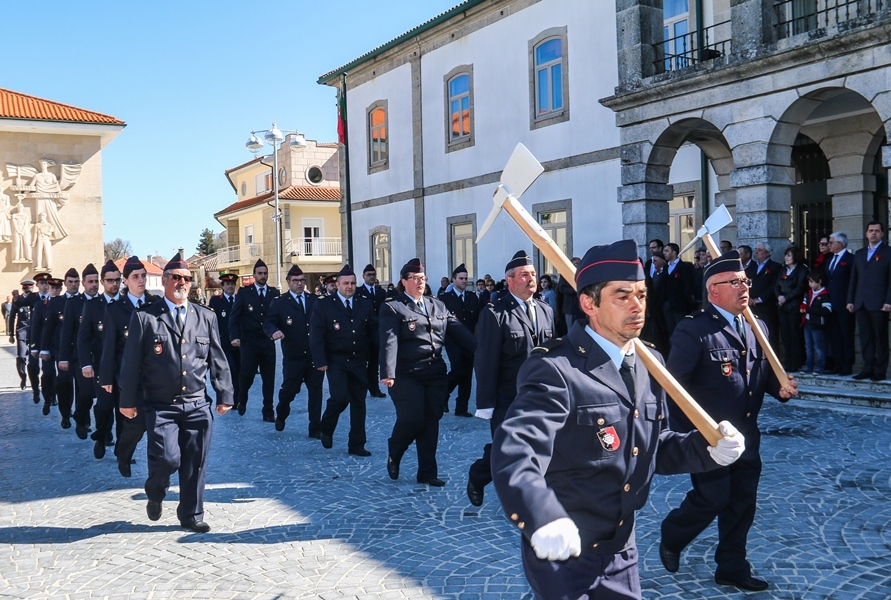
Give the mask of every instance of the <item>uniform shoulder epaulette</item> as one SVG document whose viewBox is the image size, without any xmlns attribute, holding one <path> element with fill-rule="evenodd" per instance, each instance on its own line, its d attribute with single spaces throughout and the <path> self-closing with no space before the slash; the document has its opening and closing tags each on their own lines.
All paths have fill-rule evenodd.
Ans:
<svg viewBox="0 0 891 600">
<path fill-rule="evenodd" d="M 652 343 L 644 340 L 640 340 L 645 346 L 649 348 L 654 349 L 656 348 L 655 344 Z"/>
<path fill-rule="evenodd" d="M 699 309 L 699 310 L 685 316 L 687 317 L 684 318 L 689 318 L 693 319 L 699 316 L 706 314 L 706 313 L 705 309 Z"/>
<path fill-rule="evenodd" d="M 194 307 L 212 311 L 213 310 L 209 306 L 198 303 L 191 303 L 190 301 L 190 305 L 194 306 Z"/>
<path fill-rule="evenodd" d="M 395 298 L 397 297 L 388 297 L 390 298 L 385 298 L 384 302 L 391 302 L 397 299 Z"/>
<path fill-rule="evenodd" d="M 557 348 L 562 345 L 564 340 L 561 336 L 560 338 L 553 338 L 539 346 L 534 347 L 531 352 L 533 354 L 547 354 L 551 350 Z"/>
</svg>

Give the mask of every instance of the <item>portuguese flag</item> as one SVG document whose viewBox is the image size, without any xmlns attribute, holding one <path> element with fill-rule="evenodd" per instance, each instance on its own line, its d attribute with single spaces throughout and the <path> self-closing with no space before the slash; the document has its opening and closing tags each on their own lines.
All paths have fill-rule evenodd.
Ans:
<svg viewBox="0 0 891 600">
<path fill-rule="evenodd" d="M 346 123 L 347 117 L 346 110 L 345 87 L 342 87 L 340 91 L 338 103 L 338 114 L 337 127 L 338 139 L 340 144 L 346 144 Z"/>
</svg>

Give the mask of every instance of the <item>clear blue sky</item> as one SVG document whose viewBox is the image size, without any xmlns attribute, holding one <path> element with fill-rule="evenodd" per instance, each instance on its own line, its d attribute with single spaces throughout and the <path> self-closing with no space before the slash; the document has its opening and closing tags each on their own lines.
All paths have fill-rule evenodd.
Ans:
<svg viewBox="0 0 891 600">
<path fill-rule="evenodd" d="M 282 129 L 299 129 L 308 139 L 336 142 L 336 96 L 333 88 L 316 84 L 317 78 L 459 3 L 455 0 L 291 0 L 247 1 L 225 0 L 189 0 L 52 2 L 8 2 L 3 9 L 3 45 L 5 50 L 0 87 L 116 116 L 128 125 L 103 152 L 104 241 L 120 238 L 131 241 L 135 253 L 170 256 L 180 246 L 193 253 L 201 229 L 223 230 L 211 215 L 235 200 L 235 194 L 222 172 L 253 157 L 243 146 L 253 129 L 266 129 L 275 118 Z"/>
</svg>

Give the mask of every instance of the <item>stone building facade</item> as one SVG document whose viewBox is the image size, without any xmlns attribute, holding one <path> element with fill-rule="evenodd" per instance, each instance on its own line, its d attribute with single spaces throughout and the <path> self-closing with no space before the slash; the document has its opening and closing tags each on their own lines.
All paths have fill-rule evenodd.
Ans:
<svg viewBox="0 0 891 600">
<path fill-rule="evenodd" d="M 7 90 L 0 90 L 0 225 L 0 300 L 19 286 L 20 281 L 30 278 L 38 271 L 45 270 L 60 278 L 70 266 L 81 270 L 90 261 L 100 266 L 103 261 L 102 174 L 101 151 L 125 128 L 125 123 L 114 117 Z"/>
<path fill-rule="evenodd" d="M 866 223 L 875 218 L 888 225 L 888 168 L 891 164 L 891 149 L 887 143 L 891 114 L 891 2 L 877 0 L 615 0 L 618 38 L 618 83 L 614 94 L 600 101 L 615 112 L 621 139 L 621 200 L 624 235 L 644 244 L 648 238 L 668 236 L 669 202 L 674 192 L 669 178 L 679 147 L 693 143 L 701 149 L 716 174 L 715 204 L 725 203 L 736 217 L 727 234 L 739 243 L 771 242 L 780 253 L 792 240 L 814 257 L 820 236 L 839 229 L 849 234 L 853 249 L 862 245 Z M 687 9 L 688 26 L 678 36 L 667 27 L 679 7 Z"/>
</svg>

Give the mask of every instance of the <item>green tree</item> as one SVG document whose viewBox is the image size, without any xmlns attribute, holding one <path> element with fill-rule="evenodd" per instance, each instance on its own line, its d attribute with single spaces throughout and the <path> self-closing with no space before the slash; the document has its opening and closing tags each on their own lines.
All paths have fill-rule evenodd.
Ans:
<svg viewBox="0 0 891 600">
<path fill-rule="evenodd" d="M 200 233 L 199 242 L 196 248 L 197 253 L 207 256 L 217 251 L 218 247 L 217 237 L 211 229 L 205 229 Z"/>
<path fill-rule="evenodd" d="M 121 238 L 117 238 L 104 244 L 104 249 L 105 261 L 110 260 L 114 261 L 122 258 L 131 256 L 133 252 L 130 242 L 121 239 Z"/>
</svg>

